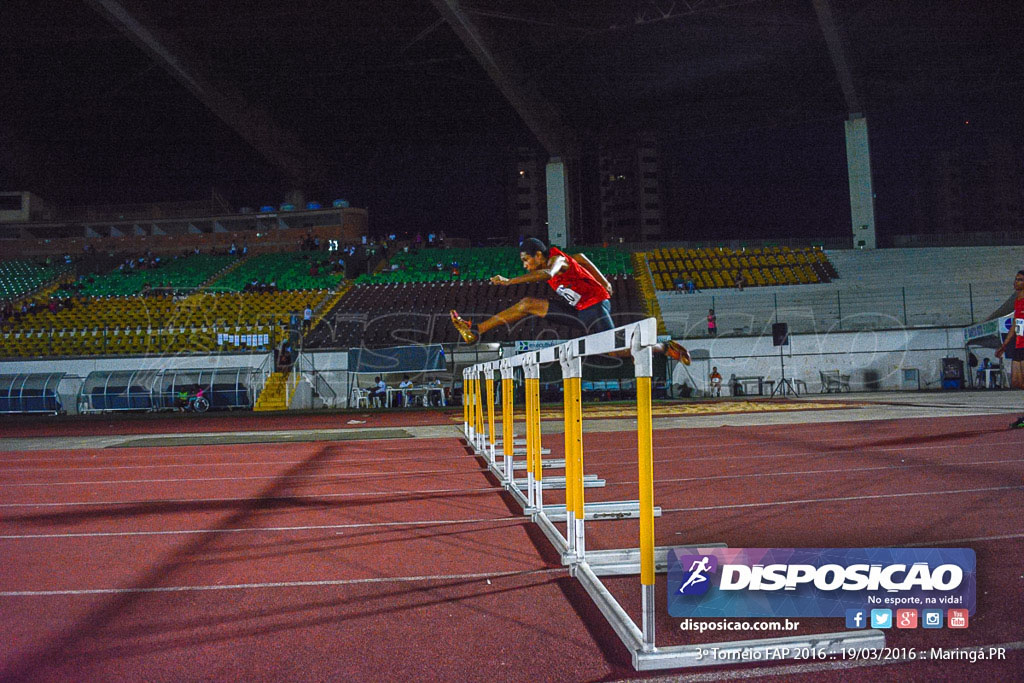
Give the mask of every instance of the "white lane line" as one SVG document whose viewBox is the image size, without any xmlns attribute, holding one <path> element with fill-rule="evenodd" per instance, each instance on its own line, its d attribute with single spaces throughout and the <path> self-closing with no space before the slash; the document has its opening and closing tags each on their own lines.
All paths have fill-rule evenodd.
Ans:
<svg viewBox="0 0 1024 683">
<path fill-rule="evenodd" d="M 0 475 L 9 472 L 36 472 L 151 469 L 237 466 L 243 467 L 303 464 L 307 461 L 236 461 L 232 462 L 177 463 L 133 465 L 108 465 L 53 467 L 0 467 Z M 714 455 L 706 456 L 685 456 L 686 461 L 730 461 L 796 457 L 807 456 L 824 457 L 837 455 L 837 453 L 824 450 L 740 456 Z M 428 460 L 465 460 L 466 454 L 461 453 L 449 456 L 426 458 L 422 457 L 360 459 L 347 458 L 321 463 L 328 466 L 378 463 L 385 459 L 389 462 Z M 976 449 L 979 444 L 934 444 L 914 446 L 865 448 L 858 449 L 857 453 L 885 452 L 913 450 L 941 450 L 948 451 L 969 448 Z M 589 456 L 605 453 L 620 453 L 622 449 L 605 449 L 591 448 L 586 451 Z M 992 446 L 1019 445 L 1019 441 L 1013 440 L 981 444 L 987 447 Z M 636 464 L 631 460 L 603 461 L 603 465 Z M 678 462 L 679 455 L 657 459 L 653 462 Z M 671 444 L 657 443 L 655 450 L 661 452 L 671 449 Z M 36 462 L 67 462 L 61 459 L 44 459 Z M 166 457 L 197 457 L 193 455 L 184 456 L 180 454 Z M 718 448 L 730 444 L 708 444 Z M 687 443 L 687 450 L 692 450 L 693 444 Z M 25 459 L 12 462 L 30 462 Z M 823 445 L 831 442 L 822 440 Z M 763 441 L 756 444 L 763 445 Z"/>
<path fill-rule="evenodd" d="M 477 475 L 488 470 L 480 469 L 457 469 L 423 470 L 403 472 L 368 472 L 300 475 L 258 475 L 227 477 L 167 478 L 151 479 L 105 480 L 90 480 L 76 481 L 0 483 L 0 488 L 50 487 L 62 486 L 95 485 L 119 485 L 224 481 L 273 480 L 278 481 L 319 479 L 327 483 L 336 479 L 354 479 L 360 477 L 373 478 L 396 477 L 407 477 L 436 474 L 459 475 Z"/>
<path fill-rule="evenodd" d="M 706 511 L 793 505 L 816 503 L 835 502 L 910 497 L 988 492 L 1014 490 L 1024 490 L 1024 486 L 1003 486 L 997 487 L 902 493 L 867 495 L 791 500 L 783 501 L 736 504 L 663 509 L 663 513 L 670 512 L 683 512 Z"/>
<path fill-rule="evenodd" d="M 982 465 L 1016 463 L 1024 463 L 1024 459 L 999 460 L 946 463 L 927 463 L 916 465 L 897 465 L 851 468 L 753 473 L 729 475 L 716 475 L 701 477 L 692 477 L 665 479 L 655 479 L 653 483 L 658 484 L 690 482 L 698 482 L 720 480 L 790 476 L 863 472 L 885 470 L 904 470 L 918 468 L 960 467 L 967 465 Z M 617 481 L 608 483 L 609 486 L 620 485 L 635 485 L 639 481 Z"/>
<path fill-rule="evenodd" d="M 510 517 L 416 521 L 361 523 L 322 525 L 267 527 L 212 529 L 194 529 L 147 531 L 62 533 L 6 535 L 0 535 L 0 540 L 12 540 L 97 537 L 145 536 L 172 535 L 253 533 L 351 529 L 389 527 L 412 527 L 442 525 L 473 524 L 513 521 L 528 521 L 527 517 L 520 516 Z"/>
<path fill-rule="evenodd" d="M 368 578 L 360 579 L 350 579 L 233 584 L 154 587 L 85 589 L 71 590 L 12 591 L 0 591 L 0 597 L 29 597 L 148 593 L 212 591 L 318 587 L 369 584 L 472 580 L 481 580 L 497 578 L 539 576 L 551 574 L 565 574 L 566 568 L 463 574 Z"/>
<path fill-rule="evenodd" d="M 966 538 L 950 539 L 920 543 L 904 544 L 903 547 L 939 547 L 939 544 L 947 544 L 945 545 L 988 541 L 1018 539 L 1024 538 L 1024 533 L 1020 534 L 1013 534 L 986 536 Z"/>
<path fill-rule="evenodd" d="M 948 664 L 953 661 L 970 662 L 969 657 L 971 653 L 979 652 L 988 653 L 991 648 L 1001 648 L 1008 651 L 1024 649 L 1024 641 L 1009 642 L 952 648 L 935 647 L 949 653 L 962 653 L 963 659 L 958 659 L 955 654 L 949 661 L 902 657 L 873 660 L 866 659 L 829 661 L 814 663 L 751 668 L 731 671 L 716 670 L 712 672 L 688 674 L 671 674 L 660 677 L 624 680 L 619 683 L 711 683 L 724 680 L 742 680 L 772 677 L 791 677 L 796 675 L 841 670 L 915 663 L 926 663 L 934 661 L 942 661 Z M 917 648 L 929 650 L 932 648 Z"/>
<path fill-rule="evenodd" d="M 396 503 L 404 502 L 402 496 L 431 494 L 463 494 L 502 491 L 500 486 L 493 487 L 449 489 L 383 491 L 375 492 L 363 492 L 311 494 L 301 494 L 265 497 L 227 497 L 211 498 L 132 500 L 118 501 L 89 501 L 0 504 L 0 508 L 106 506 L 137 506 L 194 503 L 220 503 L 301 500 L 312 500 L 376 496 L 394 498 Z"/>
</svg>

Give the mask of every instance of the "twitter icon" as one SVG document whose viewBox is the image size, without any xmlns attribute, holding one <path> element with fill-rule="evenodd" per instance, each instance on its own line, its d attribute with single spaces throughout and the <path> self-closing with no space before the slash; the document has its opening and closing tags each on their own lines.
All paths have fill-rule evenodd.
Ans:
<svg viewBox="0 0 1024 683">
<path fill-rule="evenodd" d="M 877 629 L 887 629 L 892 627 L 892 611 L 889 609 L 871 609 L 871 627 Z"/>
</svg>

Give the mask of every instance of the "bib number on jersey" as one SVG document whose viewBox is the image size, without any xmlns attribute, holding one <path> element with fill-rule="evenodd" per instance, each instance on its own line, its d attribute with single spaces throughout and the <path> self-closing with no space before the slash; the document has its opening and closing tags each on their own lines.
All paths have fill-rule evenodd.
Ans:
<svg viewBox="0 0 1024 683">
<path fill-rule="evenodd" d="M 1015 335 L 1019 338 L 1024 338 L 1024 318 L 1015 318 Z"/>
<path fill-rule="evenodd" d="M 576 307 L 582 297 L 581 294 L 561 284 L 556 290 L 556 293 L 568 302 L 571 306 Z M 1021 333 L 1023 337 L 1024 333 Z"/>
</svg>

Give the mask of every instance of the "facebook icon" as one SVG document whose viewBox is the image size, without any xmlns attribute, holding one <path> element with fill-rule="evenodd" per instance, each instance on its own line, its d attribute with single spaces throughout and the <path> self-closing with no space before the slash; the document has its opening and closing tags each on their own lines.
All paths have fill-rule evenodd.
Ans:
<svg viewBox="0 0 1024 683">
<path fill-rule="evenodd" d="M 846 609 L 846 628 L 855 629 L 866 628 L 866 610 L 862 609 Z"/>
</svg>

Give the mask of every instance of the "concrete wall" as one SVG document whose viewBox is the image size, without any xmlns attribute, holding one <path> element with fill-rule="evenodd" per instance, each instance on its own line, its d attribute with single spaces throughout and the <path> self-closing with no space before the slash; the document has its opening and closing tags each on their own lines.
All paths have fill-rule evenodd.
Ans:
<svg viewBox="0 0 1024 683">
<path fill-rule="evenodd" d="M 834 370 L 850 375 L 850 386 L 853 391 L 895 390 L 917 388 L 903 385 L 903 369 L 915 368 L 919 370 L 922 388 L 935 389 L 941 387 L 941 359 L 947 357 L 964 358 L 962 327 L 938 329 L 791 335 L 789 346 L 783 348 L 787 378 L 804 380 L 810 393 L 818 393 L 821 388 L 819 371 Z M 752 338 L 688 339 L 686 343 L 689 350 L 699 356 L 710 355 L 708 360 L 697 360 L 688 368 L 678 365 L 673 369 L 672 384 L 688 384 L 702 391 L 706 389 L 708 375 L 712 366 L 717 366 L 727 384 L 730 376 L 763 376 L 777 380 L 780 376 L 779 348 L 773 346 L 770 335 Z"/>
</svg>

